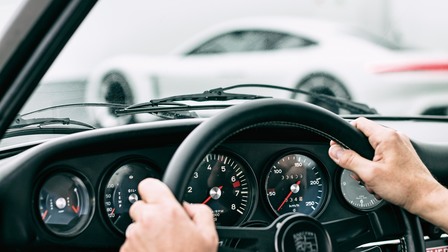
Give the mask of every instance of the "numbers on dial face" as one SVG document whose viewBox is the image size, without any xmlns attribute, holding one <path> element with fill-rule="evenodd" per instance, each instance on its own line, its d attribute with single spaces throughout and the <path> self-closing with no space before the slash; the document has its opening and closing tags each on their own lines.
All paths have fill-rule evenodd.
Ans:
<svg viewBox="0 0 448 252">
<path fill-rule="evenodd" d="M 273 163 L 268 171 L 265 184 L 265 188 L 267 200 L 274 213 L 278 215 L 291 212 L 296 212 L 311 215 L 315 215 L 321 207 L 324 201 L 327 187 L 326 178 L 324 175 L 322 167 L 310 157 L 306 155 L 297 153 L 293 153 L 282 156 Z"/>
<path fill-rule="evenodd" d="M 348 170 L 343 170 L 340 183 L 341 189 L 342 194 L 347 203 L 353 207 L 358 210 L 364 211 L 368 211 L 373 209 L 382 203 L 382 200 L 376 199 L 374 195 L 368 192 L 362 183 L 354 178 L 352 172 Z"/>
<path fill-rule="evenodd" d="M 217 154 L 213 153 L 206 156 L 195 171 L 187 187 L 184 198 L 186 202 L 207 204 L 213 211 L 215 223 L 221 226 L 231 226 L 239 224 L 247 215 L 250 209 L 254 199 L 254 191 L 253 175 L 247 166 L 235 158 L 225 154 Z"/>
</svg>

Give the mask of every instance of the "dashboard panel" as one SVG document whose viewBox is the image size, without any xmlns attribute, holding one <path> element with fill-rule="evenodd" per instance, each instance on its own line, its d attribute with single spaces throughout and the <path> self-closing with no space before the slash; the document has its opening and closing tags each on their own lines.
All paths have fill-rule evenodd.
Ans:
<svg viewBox="0 0 448 252">
<path fill-rule="evenodd" d="M 2 179 L 0 190 L 9 190 L 17 193 L 6 199 L 10 203 L 3 207 L 2 220 L 9 231 L 2 230 L 0 238 L 6 243 L 21 244 L 25 246 L 81 247 L 117 250 L 124 240 L 124 231 L 131 221 L 127 212 L 131 204 L 140 198 L 137 189 L 138 182 L 147 177 L 161 178 L 172 156 L 182 141 L 201 121 L 196 119 L 131 125 L 75 134 L 46 142 L 3 160 L 3 167 L 0 173 L 1 178 L 13 178 L 19 175 L 23 184 L 14 183 L 14 179 L 8 180 Z M 331 223 L 337 220 L 367 216 L 375 221 L 380 237 L 395 236 L 402 224 L 396 216 L 396 209 L 389 204 L 379 201 L 367 206 L 358 202 L 370 201 L 369 195 L 364 193 L 362 184 L 351 181 L 328 156 L 329 139 L 298 127 L 271 124 L 249 129 L 233 135 L 206 156 L 192 178 L 187 178 L 190 182 L 185 198 L 189 203 L 206 203 L 213 209 L 217 225 L 267 226 L 284 213 L 297 212 L 312 216 L 323 223 Z M 8 168 L 8 160 L 14 160 L 14 170 Z M 361 231 L 346 236 L 370 235 Z M 350 197 L 357 200 L 358 205 L 350 201 Z"/>
</svg>

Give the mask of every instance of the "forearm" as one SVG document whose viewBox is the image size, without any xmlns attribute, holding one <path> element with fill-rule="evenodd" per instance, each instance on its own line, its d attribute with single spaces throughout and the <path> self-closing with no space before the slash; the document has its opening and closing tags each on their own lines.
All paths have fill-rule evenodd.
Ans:
<svg viewBox="0 0 448 252">
<path fill-rule="evenodd" d="M 424 197 L 420 201 L 418 205 L 413 213 L 419 216 L 429 222 L 440 228 L 446 232 L 448 232 L 448 189 L 443 186 L 439 184 Z"/>
</svg>

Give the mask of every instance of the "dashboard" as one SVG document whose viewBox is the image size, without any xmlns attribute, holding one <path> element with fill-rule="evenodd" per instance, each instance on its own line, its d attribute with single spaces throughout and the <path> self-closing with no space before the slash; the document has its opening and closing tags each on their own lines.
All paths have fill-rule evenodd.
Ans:
<svg viewBox="0 0 448 252">
<path fill-rule="evenodd" d="M 3 195 L 4 203 L 1 214 L 2 228 L 0 238 L 3 243 L 16 247 L 18 243 L 25 247 L 43 247 L 109 250 L 117 250 L 124 240 L 124 233 L 131 220 L 128 214 L 130 205 L 139 199 L 138 183 L 146 177 L 162 178 L 172 156 L 182 141 L 202 121 L 198 119 L 146 123 L 88 131 L 45 142 L 2 160 L 0 191 Z M 322 136 L 305 130 L 285 125 L 272 125 L 261 126 L 242 131 L 227 139 L 203 159 L 191 178 L 182 178 L 189 181 L 185 193 L 184 200 L 190 203 L 200 203 L 209 205 L 213 211 L 215 222 L 218 226 L 242 226 L 267 227 L 279 216 L 288 213 L 300 213 L 314 217 L 322 223 L 331 223 L 338 220 L 365 217 L 376 222 L 373 229 L 361 226 L 341 239 L 349 240 L 355 236 L 363 237 L 358 242 L 376 239 L 385 239 L 399 234 L 402 224 L 397 215 L 397 209 L 367 192 L 361 183 L 352 178 L 351 173 L 340 168 L 328 157 L 329 140 Z M 338 226 L 331 232 L 344 232 L 344 227 Z M 10 148 L 11 153 L 19 152 Z"/>
</svg>

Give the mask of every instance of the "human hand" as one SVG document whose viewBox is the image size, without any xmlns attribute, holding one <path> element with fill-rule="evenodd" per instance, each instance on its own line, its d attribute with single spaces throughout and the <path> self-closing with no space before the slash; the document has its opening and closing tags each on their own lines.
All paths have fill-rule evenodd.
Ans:
<svg viewBox="0 0 448 252">
<path fill-rule="evenodd" d="M 138 189 L 142 199 L 133 204 L 130 209 L 130 215 L 134 222 L 126 229 L 126 240 L 119 252 L 133 251 L 131 252 L 147 251 L 216 251 L 218 247 L 218 238 L 211 210 L 208 206 L 200 204 L 191 204 L 185 203 L 181 206 L 167 186 L 159 180 L 149 178 L 142 181 L 139 185 Z"/>
<path fill-rule="evenodd" d="M 365 118 L 358 118 L 351 123 L 368 137 L 369 142 L 375 151 L 374 156 L 372 160 L 368 160 L 362 157 L 354 151 L 346 149 L 333 141 L 330 142 L 329 155 L 338 165 L 354 172 L 358 178 L 363 181 L 367 190 L 377 196 L 406 209 L 410 212 L 419 215 L 423 214 L 427 208 L 425 204 L 429 195 L 436 191 L 441 189 L 439 184 L 434 178 L 418 156 L 408 137 L 398 131 L 384 127 L 376 123 Z"/>
</svg>

